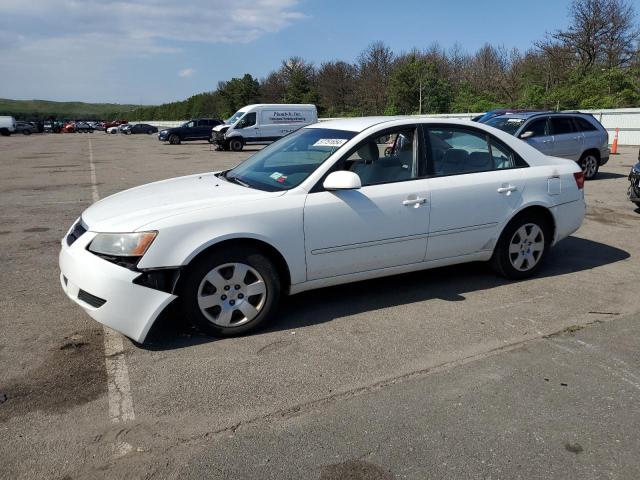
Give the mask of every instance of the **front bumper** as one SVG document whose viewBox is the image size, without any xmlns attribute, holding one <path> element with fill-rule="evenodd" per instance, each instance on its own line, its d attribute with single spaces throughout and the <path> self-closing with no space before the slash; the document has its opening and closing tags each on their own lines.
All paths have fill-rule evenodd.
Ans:
<svg viewBox="0 0 640 480">
<path fill-rule="evenodd" d="M 96 234 L 92 232 L 87 232 L 79 237 L 70 247 L 63 238 L 59 259 L 61 285 L 68 297 L 79 305 L 95 320 L 142 344 L 156 319 L 166 306 L 177 297 L 168 293 L 135 284 L 132 281 L 141 274 L 116 265 L 89 252 L 86 248 Z"/>
</svg>

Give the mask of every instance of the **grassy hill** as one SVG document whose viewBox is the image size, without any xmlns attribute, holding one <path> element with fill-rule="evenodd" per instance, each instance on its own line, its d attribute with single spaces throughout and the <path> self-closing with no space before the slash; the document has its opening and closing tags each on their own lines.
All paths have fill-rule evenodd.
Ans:
<svg viewBox="0 0 640 480">
<path fill-rule="evenodd" d="M 104 103 L 61 102 L 42 100 L 20 100 L 0 99 L 0 115 L 10 115 L 20 119 L 45 119 L 51 117 L 63 119 L 107 120 L 124 117 L 128 118 L 133 110 L 142 107 L 141 105 L 116 104 Z"/>
</svg>

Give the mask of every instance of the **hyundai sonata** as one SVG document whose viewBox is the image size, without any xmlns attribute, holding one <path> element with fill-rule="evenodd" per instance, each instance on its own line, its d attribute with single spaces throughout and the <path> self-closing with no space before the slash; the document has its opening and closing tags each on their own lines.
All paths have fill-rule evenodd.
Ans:
<svg viewBox="0 0 640 480">
<path fill-rule="evenodd" d="M 515 137 L 483 124 L 464 121 L 382 117 L 321 122 L 301 129 L 268 146 L 231 170 L 192 175 L 140 186 L 105 198 L 86 209 L 64 237 L 60 254 L 61 284 L 66 294 L 96 320 L 142 343 L 158 315 L 172 303 L 203 331 L 219 337 L 244 333 L 273 318 L 279 302 L 289 295 L 316 288 L 464 262 L 488 261 L 499 274 L 515 280 L 529 277 L 538 271 L 549 248 L 579 228 L 585 215 L 582 172 L 575 162 L 547 156 Z"/>
</svg>

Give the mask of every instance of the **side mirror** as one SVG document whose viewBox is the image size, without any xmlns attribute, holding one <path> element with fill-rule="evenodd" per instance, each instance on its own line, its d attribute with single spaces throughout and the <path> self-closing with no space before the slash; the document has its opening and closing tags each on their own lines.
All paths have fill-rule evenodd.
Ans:
<svg viewBox="0 0 640 480">
<path fill-rule="evenodd" d="M 362 186 L 360 178 L 356 173 L 349 171 L 335 171 L 328 175 L 323 184 L 323 187 L 327 190 L 347 190 L 358 189 Z"/>
<path fill-rule="evenodd" d="M 518 137 L 521 139 L 526 139 L 530 138 L 534 136 L 534 132 L 532 131 L 525 131 Z"/>
</svg>

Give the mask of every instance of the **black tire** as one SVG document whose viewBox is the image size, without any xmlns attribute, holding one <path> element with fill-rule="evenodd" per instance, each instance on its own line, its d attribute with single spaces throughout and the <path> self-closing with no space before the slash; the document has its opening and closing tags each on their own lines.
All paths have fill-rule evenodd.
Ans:
<svg viewBox="0 0 640 480">
<path fill-rule="evenodd" d="M 194 325 L 206 334 L 219 337 L 230 337 L 244 334 L 255 329 L 274 315 L 280 299 L 282 289 L 278 272 L 271 260 L 257 249 L 242 247 L 229 247 L 217 251 L 213 250 L 198 257 L 193 264 L 189 266 L 179 289 L 179 304 L 186 318 Z M 198 303 L 198 297 L 205 278 L 208 274 L 219 266 L 233 263 L 240 263 L 248 266 L 257 271 L 264 281 L 266 288 L 264 303 L 256 316 L 246 323 L 236 326 L 231 325 L 225 327 L 215 324 L 204 315 Z M 233 292 L 234 288 L 230 286 L 229 290 Z M 249 301 L 248 297 L 243 301 Z"/>
<path fill-rule="evenodd" d="M 170 135 L 168 140 L 171 145 L 179 145 L 181 142 L 180 138 L 177 134 L 174 134 Z"/>
<path fill-rule="evenodd" d="M 244 144 L 243 140 L 240 138 L 233 138 L 228 141 L 228 143 L 229 149 L 233 151 L 238 152 L 242 151 Z"/>
<path fill-rule="evenodd" d="M 150 135 L 154 133 L 152 129 L 148 129 L 147 132 L 148 135 Z"/>
<path fill-rule="evenodd" d="M 94 129 L 89 129 L 89 133 L 93 133 L 94 131 Z"/>
<path fill-rule="evenodd" d="M 523 212 L 512 219 L 504 229 L 497 243 L 490 261 L 490 265 L 497 274 L 506 278 L 516 280 L 527 278 L 535 275 L 543 262 L 551 243 L 552 227 L 547 219 L 540 214 Z M 538 236 L 537 240 L 542 243 L 543 247 L 542 251 L 534 258 L 535 264 L 531 267 L 526 259 L 527 265 L 522 265 L 527 270 L 520 270 L 514 266 L 514 261 L 517 261 L 519 255 L 528 255 L 527 250 L 510 253 L 510 246 L 514 243 L 516 247 L 520 243 L 527 243 L 524 239 L 520 239 L 515 235 L 523 226 L 526 230 L 528 225 L 536 225 L 542 234 L 541 240 Z M 521 248 L 526 249 L 526 244 Z M 535 255 L 534 251 L 531 255 Z"/>
<path fill-rule="evenodd" d="M 32 134 L 30 133 L 32 133 L 30 129 L 27 129 L 23 130 L 23 135 L 27 136 Z"/>
<path fill-rule="evenodd" d="M 594 153 L 590 152 L 585 152 L 581 157 L 578 163 L 582 170 L 585 178 L 585 180 L 590 180 L 595 178 L 598 173 L 600 160 L 598 155 Z"/>
</svg>

